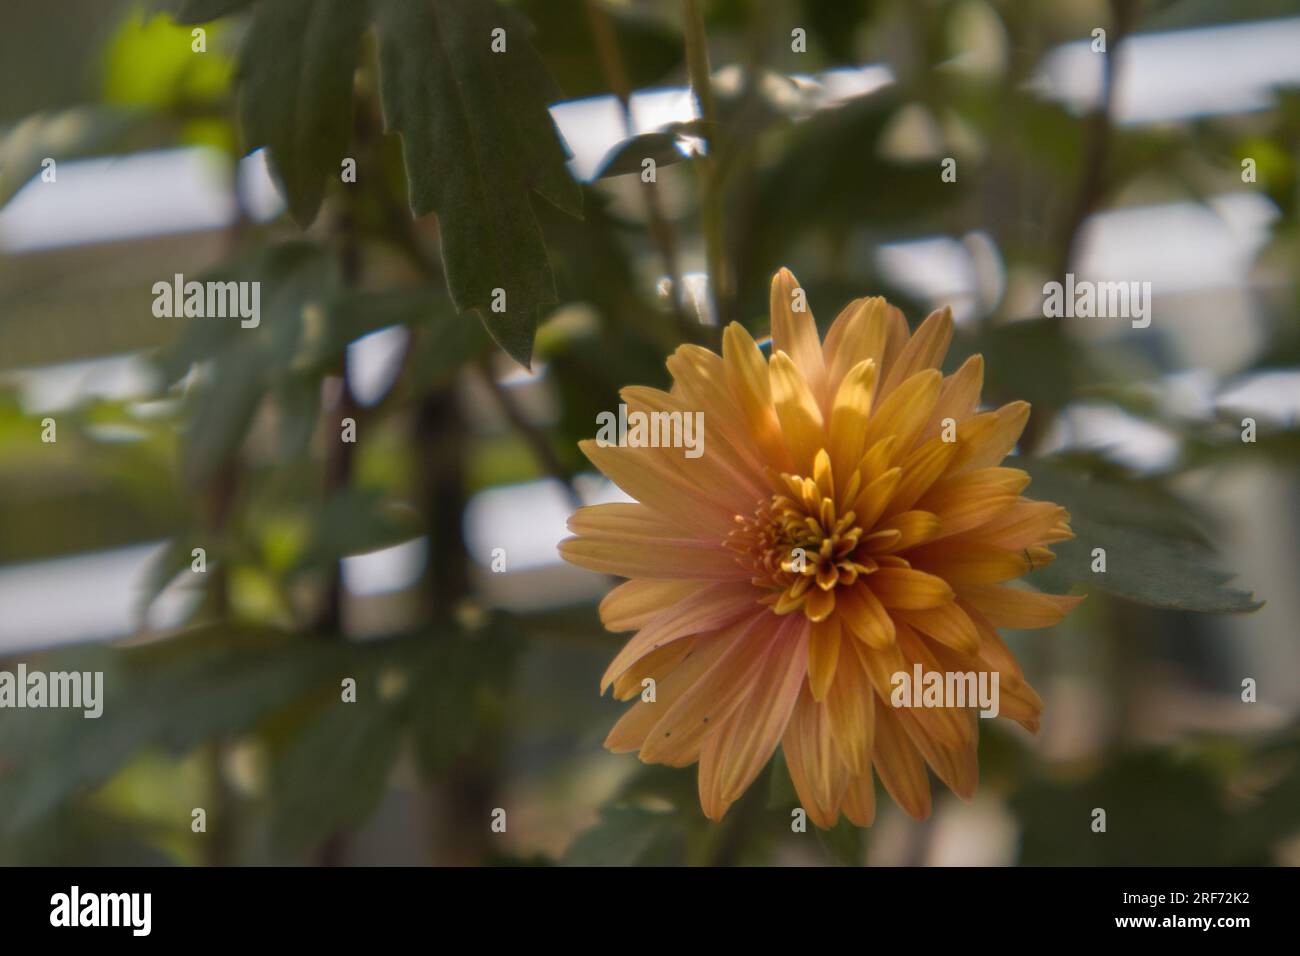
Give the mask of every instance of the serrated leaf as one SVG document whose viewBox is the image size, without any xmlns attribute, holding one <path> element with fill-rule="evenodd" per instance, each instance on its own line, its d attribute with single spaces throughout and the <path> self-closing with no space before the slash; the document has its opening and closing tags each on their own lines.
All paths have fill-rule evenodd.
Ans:
<svg viewBox="0 0 1300 956">
<path fill-rule="evenodd" d="M 277 0 L 258 4 L 239 62 L 239 113 L 248 146 L 268 146 L 272 166 L 283 185 L 293 217 L 304 228 L 314 220 L 323 197 L 327 178 L 339 170 L 351 132 L 353 78 L 365 21 L 365 5 L 355 0 Z"/>
<path fill-rule="evenodd" d="M 477 310 L 493 338 L 522 365 L 529 365 L 539 308 L 558 299 L 541 231 L 530 202 L 533 191 L 571 214 L 580 215 L 581 193 L 565 167 L 567 152 L 545 106 L 556 99 L 549 77 L 528 41 L 525 23 L 512 13 L 485 0 L 376 0 L 374 5 L 380 52 L 381 93 L 387 130 L 400 134 L 412 210 L 417 216 L 438 212 L 444 265 L 452 300 L 460 311 Z M 505 52 L 493 52 L 493 30 L 505 29 Z"/>
<path fill-rule="evenodd" d="M 1249 591 L 1225 586 L 1234 575 L 1214 567 L 1214 553 L 1204 545 L 1191 520 L 1170 506 L 1172 499 L 1154 499 L 1148 487 L 1075 474 L 1053 462 L 1040 460 L 1013 462 L 1029 471 L 1033 479 L 1027 494 L 1032 498 L 1054 501 L 1069 509 L 1075 539 L 1052 546 L 1057 556 L 1053 563 L 1029 575 L 1030 582 L 1045 589 L 1063 591 L 1076 583 L 1145 605 L 1164 609 L 1216 613 L 1256 611 L 1262 604 Z M 1105 548 L 1106 572 L 1092 572 L 1094 548 Z"/>
</svg>

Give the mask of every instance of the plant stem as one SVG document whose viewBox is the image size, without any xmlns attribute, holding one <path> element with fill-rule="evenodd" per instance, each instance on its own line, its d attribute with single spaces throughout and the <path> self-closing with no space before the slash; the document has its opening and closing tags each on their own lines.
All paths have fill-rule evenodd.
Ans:
<svg viewBox="0 0 1300 956">
<path fill-rule="evenodd" d="M 710 287 L 718 325 L 725 325 L 729 315 L 730 282 L 726 266 L 723 227 L 723 209 L 719 155 L 719 140 L 716 109 L 712 87 L 706 34 L 700 0 L 683 0 L 687 67 L 691 89 L 696 99 L 708 146 L 708 152 L 699 162 L 703 187 L 702 224 L 706 245 Z"/>
<path fill-rule="evenodd" d="M 574 485 L 574 475 L 555 452 L 546 436 L 530 422 L 523 411 L 496 378 L 491 367 L 490 357 L 484 356 L 477 367 L 481 379 L 492 394 L 505 417 L 529 447 L 534 458 L 543 471 L 561 483 L 574 508 L 582 507 L 583 502 Z"/>
<path fill-rule="evenodd" d="M 670 302 L 681 337 L 689 341 L 699 339 L 699 326 L 688 315 L 684 306 L 684 295 L 674 230 L 663 211 L 656 180 L 643 184 L 643 196 L 649 230 L 662 258 L 664 270 L 670 283 Z M 637 134 L 631 108 L 631 86 L 609 17 L 599 0 L 586 0 L 586 12 L 606 80 L 621 106 L 626 135 L 629 139 Z"/>
</svg>

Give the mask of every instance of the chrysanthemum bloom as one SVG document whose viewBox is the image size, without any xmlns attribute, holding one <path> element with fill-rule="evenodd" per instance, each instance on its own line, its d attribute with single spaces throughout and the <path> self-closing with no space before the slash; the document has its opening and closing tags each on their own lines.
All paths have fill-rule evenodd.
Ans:
<svg viewBox="0 0 1300 956">
<path fill-rule="evenodd" d="M 704 412 L 704 454 L 691 459 L 679 448 L 581 444 L 590 461 L 637 501 L 584 507 L 574 514 L 560 552 L 575 565 L 628 578 L 602 600 L 600 617 L 611 631 L 637 631 L 608 668 L 601 683 L 620 699 L 640 698 L 613 728 L 605 745 L 616 752 L 639 751 L 641 760 L 681 767 L 699 761 L 699 795 L 706 816 L 718 820 L 759 774 L 780 743 L 802 805 L 818 826 L 832 827 L 842 812 L 863 827 L 875 818 L 873 769 L 899 806 L 918 819 L 931 812 L 926 765 L 960 797 L 969 798 L 977 784 L 978 717 L 972 708 L 891 706 L 892 676 L 902 671 L 998 673 L 1001 714 L 1035 732 L 1043 706 L 995 629 L 1052 626 L 1080 599 L 1008 587 L 1004 583 L 1053 559 L 1046 545 L 1072 537 L 1063 507 L 1022 497 L 1029 475 L 999 465 L 1016 443 L 1030 411 L 1023 401 L 977 413 L 983 374 L 982 357 L 974 355 L 949 377 L 938 370 L 953 335 L 949 310 L 934 312 L 911 336 L 902 313 L 879 298 L 858 299 L 837 316 L 823 343 L 792 273 L 782 269 L 771 285 L 772 359 L 738 323 L 725 329 L 722 354 L 684 345 L 668 360 L 672 391 L 630 386 L 620 394 L 632 412 Z"/>
</svg>

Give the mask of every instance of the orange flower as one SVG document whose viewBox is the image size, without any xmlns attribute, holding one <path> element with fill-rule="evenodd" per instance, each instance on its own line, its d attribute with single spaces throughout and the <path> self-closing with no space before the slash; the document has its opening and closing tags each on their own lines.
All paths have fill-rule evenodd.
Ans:
<svg viewBox="0 0 1300 956">
<path fill-rule="evenodd" d="M 994 628 L 1050 627 L 1081 599 L 1006 587 L 1003 583 L 1053 559 L 1046 545 L 1072 537 L 1064 508 L 1020 496 L 1030 479 L 1022 470 L 998 466 L 1018 440 L 1030 410 L 1024 401 L 977 413 L 983 358 L 974 355 L 949 377 L 938 370 L 952 337 L 950 311 L 933 312 L 911 336 L 901 312 L 878 297 L 855 300 L 836 318 L 823 343 L 793 275 L 783 268 L 770 288 L 773 355 L 769 362 L 739 323 L 725 329 L 722 356 L 694 345 L 681 346 L 666 363 L 675 381 L 671 392 L 632 386 L 621 393 L 629 414 L 702 412 L 708 438 L 695 458 L 676 448 L 582 442 L 584 454 L 637 502 L 586 506 L 572 516 L 561 554 L 582 567 L 628 578 L 602 600 L 601 619 L 610 630 L 637 632 L 611 663 L 601 683 L 620 699 L 640 698 L 613 727 L 605 746 L 616 752 L 639 751 L 642 760 L 682 767 L 699 761 L 699 795 L 706 816 L 718 820 L 758 775 L 780 744 L 802 804 L 817 826 L 832 827 L 842 812 L 862 827 L 875 818 L 873 768 L 896 803 L 917 819 L 931 812 L 926 765 L 959 796 L 969 799 L 977 784 L 978 717 L 970 706 L 894 707 L 894 674 L 915 672 L 997 674 L 1000 713 L 1036 732 L 1043 704 Z"/>
</svg>

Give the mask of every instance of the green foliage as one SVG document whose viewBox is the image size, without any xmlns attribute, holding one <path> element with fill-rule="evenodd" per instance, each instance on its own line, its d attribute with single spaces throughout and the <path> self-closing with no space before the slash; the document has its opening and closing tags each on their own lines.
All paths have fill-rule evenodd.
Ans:
<svg viewBox="0 0 1300 956">
<path fill-rule="evenodd" d="M 368 8 L 378 37 L 382 95 L 387 128 L 401 135 L 411 208 L 418 217 L 437 211 L 443 230 L 443 258 L 450 291 L 459 310 L 477 310 L 496 341 L 521 364 L 529 364 L 539 308 L 557 300 L 542 235 L 530 207 L 532 191 L 573 215 L 581 214 L 580 193 L 565 168 L 566 153 L 545 106 L 559 97 L 527 39 L 525 22 L 496 4 L 455 0 L 376 0 L 372 3 L 290 1 L 258 4 L 241 59 L 240 110 L 247 142 L 268 147 L 296 219 L 306 227 L 316 216 L 328 178 L 341 166 L 349 142 L 353 77 Z M 496 29 L 505 30 L 504 49 L 494 53 L 488 40 Z M 504 309 L 495 290 L 504 289 Z"/>
<path fill-rule="evenodd" d="M 689 153 L 682 151 L 688 141 L 684 137 L 698 136 L 702 127 L 697 121 L 690 123 L 673 123 L 658 131 L 642 134 L 629 138 L 611 150 L 598 166 L 596 179 L 643 172 L 643 162 L 647 159 L 653 159 L 657 167 L 669 166 L 691 158 Z"/>
<path fill-rule="evenodd" d="M 1031 779 L 1011 801 L 1023 828 L 1021 862 L 1027 865 L 1184 866 L 1255 866 L 1271 864 L 1270 851 L 1277 842 L 1300 831 L 1300 769 L 1293 758 L 1297 732 L 1291 727 L 1258 749 L 1257 758 L 1274 765 L 1269 784 L 1244 798 L 1231 794 L 1233 779 L 1240 775 L 1207 745 L 1190 754 L 1146 749 L 1123 753 L 1098 773 Z M 1092 829 L 1094 809 L 1106 810 L 1106 831 L 1100 834 Z M 1269 751 L 1291 754 L 1280 766 L 1269 758 Z"/>
<path fill-rule="evenodd" d="M 240 59 L 239 93 L 240 113 L 245 139 L 250 146 L 265 145 L 285 190 L 292 215 L 305 228 L 316 216 L 329 176 L 337 175 L 347 151 L 352 122 L 352 89 L 366 6 L 349 0 L 282 0 L 258 3 Z"/>
<path fill-rule="evenodd" d="M 1034 477 L 1027 495 L 1064 504 L 1076 534 L 1029 583 L 1090 599 L 1055 632 L 1009 636 L 1059 731 L 1061 687 L 1120 694 L 1132 673 L 1181 672 L 1207 686 L 1236 686 L 1228 655 L 1243 623 L 1164 612 L 1249 613 L 1262 603 L 1231 580 L 1229 546 L 1253 548 L 1255 529 L 1224 528 L 1203 489 L 1225 473 L 1294 484 L 1300 441 L 1294 422 L 1261 419 L 1256 443 L 1242 443 L 1237 410 L 1171 408 L 1168 381 L 1207 361 L 1192 322 L 1170 309 L 1144 335 L 1041 318 L 1035 290 L 1077 257 L 1075 213 L 1251 192 L 1273 210 L 1248 297 L 1224 296 L 1222 314 L 1251 311 L 1252 354 L 1203 369 L 1212 398 L 1250 374 L 1299 366 L 1300 95 L 1279 89 L 1269 109 L 1179 123 L 1110 125 L 1100 161 L 1091 150 L 1098 124 L 1051 99 L 1032 81 L 1044 54 L 1082 36 L 1077 16 L 1046 16 L 1032 5 L 795 3 L 786 11 L 807 29 L 808 53 L 791 51 L 788 17 L 732 0 L 705 3 L 715 120 L 674 123 L 612 143 L 591 183 L 575 183 L 550 107 L 561 100 L 685 86 L 682 4 L 479 0 L 149 0 L 139 8 L 66 0 L 86 29 L 59 40 L 21 4 L 0 45 L 0 208 L 56 157 L 63 184 L 71 160 L 203 144 L 212 175 L 238 182 L 240 151 L 264 147 L 290 214 L 265 221 L 244 195 L 226 229 L 0 257 L 0 560 L 8 566 L 156 546 L 160 554 L 131 597 L 143 620 L 182 591 L 182 622 L 123 644 L 16 650 L 31 667 L 105 671 L 105 714 L 7 711 L 0 721 L 0 863 L 298 862 L 341 854 L 398 782 L 430 818 L 421 860 L 574 865 L 860 864 L 921 853 L 941 828 L 904 821 L 878 791 L 886 847 L 849 823 L 791 832 L 797 797 L 781 755 L 719 824 L 702 817 L 695 769 L 648 767 L 599 747 L 620 708 L 594 691 L 619 638 L 603 632 L 590 595 L 546 567 L 490 576 L 470 544 L 472 495 L 523 481 L 568 479 L 590 468 L 576 447 L 627 384 L 668 387 L 664 358 L 685 342 L 717 347 L 720 329 L 697 322 L 693 299 L 674 296 L 664 277 L 715 269 L 701 304 L 766 336 L 769 275 L 782 264 L 798 272 L 823 330 L 849 299 L 886 293 L 915 325 L 934 304 L 931 291 L 886 267 L 881 248 L 939 236 L 970 252 L 979 287 L 966 301 L 947 370 L 977 351 L 986 359 L 985 403 L 1024 399 L 1035 406 L 1018 462 Z M 1023 864 L 1274 863 L 1300 827 L 1295 728 L 1141 746 L 1146 728 L 1101 716 L 1078 732 L 1095 746 L 1086 761 L 1060 761 L 1009 732 L 981 726 L 981 796 L 1010 808 Z M 1160 470 L 1133 475 L 1104 451 L 1040 456 L 1069 411 L 1086 402 L 1160 428 L 1177 451 Z M 148 289 L 177 272 L 206 281 L 260 282 L 261 324 L 150 316 Z M 403 544 L 425 561 L 388 593 L 352 593 L 343 564 Z M 1226 12 L 1190 1 L 1143 11 L 1147 24 L 1182 27 L 1283 13 L 1269 0 Z M 818 70 L 888 65 L 894 80 L 871 94 L 824 103 Z M 380 396 L 359 394 L 355 342 L 396 329 Z M 1273 603 L 1249 625 L 1283 650 L 1291 636 L 1260 548 L 1248 576 Z M 500 349 L 538 373 L 487 392 Z M 44 366 L 99 361 L 75 370 L 77 400 L 62 404 Z M 151 381 L 119 396 L 109 372 L 131 355 Z M 1261 678 L 1260 726 L 1276 711 L 1288 673 Z M 211 809 L 211 833 L 194 841 L 183 807 L 202 798 Z M 509 795 L 510 833 L 485 837 L 487 813 Z M 503 591 L 543 610 L 488 612 Z M 1258 160 L 1258 183 L 1240 183 L 1240 157 Z M 58 418 L 58 443 L 38 442 L 46 414 Z M 1091 833 L 1089 812 L 1108 808 L 1109 833 Z M 337 442 L 342 417 L 357 421 L 358 443 Z M 192 24 L 206 25 L 208 53 L 191 51 Z M 647 156 L 662 170 L 653 187 L 638 178 Z M 958 181 L 942 182 L 937 164 L 956 157 Z M 357 161 L 356 182 L 339 181 L 343 159 Z M 340 699 L 343 679 L 357 680 L 357 703 Z M 209 568 L 190 570 L 198 546 Z"/>
<path fill-rule="evenodd" d="M 417 216 L 437 211 L 443 228 L 443 260 L 452 297 L 459 309 L 477 309 L 495 340 L 521 364 L 529 365 L 538 308 L 557 299 L 540 229 L 531 210 L 532 191 L 575 216 L 581 212 L 581 195 L 563 164 L 567 156 L 545 106 L 558 98 L 527 39 L 527 31 L 518 19 L 492 4 L 447 0 L 432 4 L 377 0 L 376 24 L 380 49 L 382 97 L 388 129 L 401 133 L 412 209 Z M 494 29 L 505 29 L 506 51 L 494 54 L 487 41 Z M 505 290 L 504 310 L 497 309 L 496 288 Z"/>
<path fill-rule="evenodd" d="M 1075 539 L 1055 546 L 1056 561 L 1029 577 L 1050 589 L 1066 590 L 1075 583 L 1143 604 L 1164 609 L 1216 613 L 1253 611 L 1262 606 L 1248 591 L 1225 586 L 1234 575 L 1214 568 L 1203 535 L 1187 517 L 1187 507 L 1158 488 L 1099 475 L 1077 474 L 1050 460 L 1022 462 L 1033 478 L 1029 494 L 1064 505 L 1070 513 Z M 1106 571 L 1093 572 L 1095 548 L 1105 549 Z"/>
<path fill-rule="evenodd" d="M 685 837 L 676 814 L 669 811 L 656 811 L 634 807 L 612 807 L 602 810 L 599 822 L 582 833 L 568 851 L 564 859 L 566 866 L 605 866 L 628 865 L 650 866 L 680 864 L 684 854 Z"/>
</svg>

